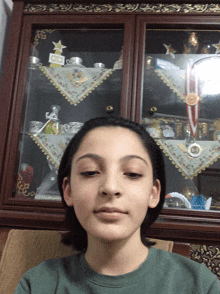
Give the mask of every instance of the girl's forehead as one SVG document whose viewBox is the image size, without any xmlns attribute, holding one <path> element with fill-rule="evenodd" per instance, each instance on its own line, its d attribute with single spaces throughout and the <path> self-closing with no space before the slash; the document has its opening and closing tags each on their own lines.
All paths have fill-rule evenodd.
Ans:
<svg viewBox="0 0 220 294">
<path fill-rule="evenodd" d="M 105 144 L 111 143 L 111 141 L 122 143 L 122 144 L 128 141 L 133 142 L 136 146 L 136 144 L 140 144 L 143 145 L 141 140 L 139 136 L 133 131 L 129 129 L 123 127 L 117 126 L 109 126 L 105 127 L 99 127 L 92 130 L 87 133 L 83 139 L 80 145 L 82 146 L 84 142 L 86 145 L 88 141 L 92 143 Z"/>
<path fill-rule="evenodd" d="M 108 155 L 106 151 L 111 152 L 111 155 L 116 154 L 122 156 L 122 155 L 133 154 L 140 155 L 148 157 L 148 152 L 143 144 L 141 139 L 138 134 L 131 130 L 123 127 L 115 126 L 105 127 L 99 127 L 92 130 L 87 133 L 83 139 L 74 157 L 80 154 L 85 153 L 94 153 L 99 152 L 97 153 Z"/>
</svg>

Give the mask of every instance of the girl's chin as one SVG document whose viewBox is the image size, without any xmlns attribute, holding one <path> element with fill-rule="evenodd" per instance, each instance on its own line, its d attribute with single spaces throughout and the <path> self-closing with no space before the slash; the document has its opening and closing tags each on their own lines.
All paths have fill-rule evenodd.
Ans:
<svg viewBox="0 0 220 294">
<path fill-rule="evenodd" d="M 140 239 L 140 228 L 137 226 L 133 227 L 133 231 L 132 229 L 129 230 L 129 225 L 128 223 L 124 224 L 118 222 L 106 223 L 98 222 L 92 223 L 92 221 L 89 225 L 89 226 L 83 228 L 87 231 L 88 239 L 95 242 L 97 240 L 98 242 L 111 243 L 133 240 L 139 241 Z M 131 224 L 130 224 L 130 228 L 133 225 Z"/>
<path fill-rule="evenodd" d="M 117 232 L 112 230 L 106 231 L 106 230 L 103 232 L 98 232 L 92 234 L 87 238 L 94 242 L 109 243 L 119 243 L 128 241 L 133 237 L 122 231 L 119 232 L 118 230 Z"/>
<path fill-rule="evenodd" d="M 118 234 L 113 234 L 109 235 L 103 234 L 99 234 L 94 236 L 91 238 L 95 241 L 96 240 L 100 242 L 107 243 L 111 242 L 113 243 L 117 242 L 121 242 L 121 241 L 126 239 L 126 236 L 124 239 L 120 233 L 120 235 Z"/>
</svg>

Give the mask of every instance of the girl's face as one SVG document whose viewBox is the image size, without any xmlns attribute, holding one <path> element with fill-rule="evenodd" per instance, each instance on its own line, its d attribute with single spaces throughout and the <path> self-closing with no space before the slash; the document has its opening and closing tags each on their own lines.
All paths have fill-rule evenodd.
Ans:
<svg viewBox="0 0 220 294">
<path fill-rule="evenodd" d="M 160 184 L 159 180 L 153 181 L 153 174 L 151 161 L 140 139 L 136 133 L 128 129 L 121 127 L 99 127 L 87 133 L 72 160 L 72 164 L 70 182 L 66 177 L 63 182 L 64 198 L 68 206 L 73 206 L 77 217 L 83 228 L 87 231 L 88 239 L 95 238 L 109 242 L 124 240 L 134 237 L 140 239 L 140 227 L 146 215 L 148 207 L 155 208 L 160 200 Z"/>
</svg>

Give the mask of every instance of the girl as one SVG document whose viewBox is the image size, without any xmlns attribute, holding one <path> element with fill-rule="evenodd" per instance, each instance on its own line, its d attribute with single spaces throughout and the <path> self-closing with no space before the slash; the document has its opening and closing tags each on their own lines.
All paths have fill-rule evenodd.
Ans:
<svg viewBox="0 0 220 294">
<path fill-rule="evenodd" d="M 165 177 L 163 157 L 160 149 L 142 126 L 126 119 L 109 117 L 92 119 L 86 123 L 70 142 L 65 151 L 60 164 L 58 175 L 58 185 L 66 211 L 66 222 L 70 231 L 63 236 L 63 243 L 71 245 L 80 252 L 67 258 L 46 261 L 26 273 L 21 280 L 16 289 L 16 294 L 25 293 L 39 294 L 46 293 L 96 293 L 122 294 L 137 293 L 170 294 L 175 293 L 212 294 L 220 293 L 217 278 L 204 266 L 178 255 L 153 248 L 151 242 L 147 240 L 146 235 L 147 228 L 156 220 L 163 206 L 165 195 Z"/>
</svg>

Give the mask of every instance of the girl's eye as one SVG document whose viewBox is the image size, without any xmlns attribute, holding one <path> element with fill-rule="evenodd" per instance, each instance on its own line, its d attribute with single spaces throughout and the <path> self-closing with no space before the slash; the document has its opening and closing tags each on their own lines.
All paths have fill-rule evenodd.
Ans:
<svg viewBox="0 0 220 294">
<path fill-rule="evenodd" d="M 79 173 L 83 176 L 88 177 L 92 177 L 96 175 L 96 174 L 100 174 L 99 173 L 98 171 L 87 171 L 85 172 L 84 172 Z"/>
<path fill-rule="evenodd" d="M 133 179 L 136 179 L 142 177 L 142 174 L 134 173 L 126 173 L 124 174 Z"/>
</svg>

